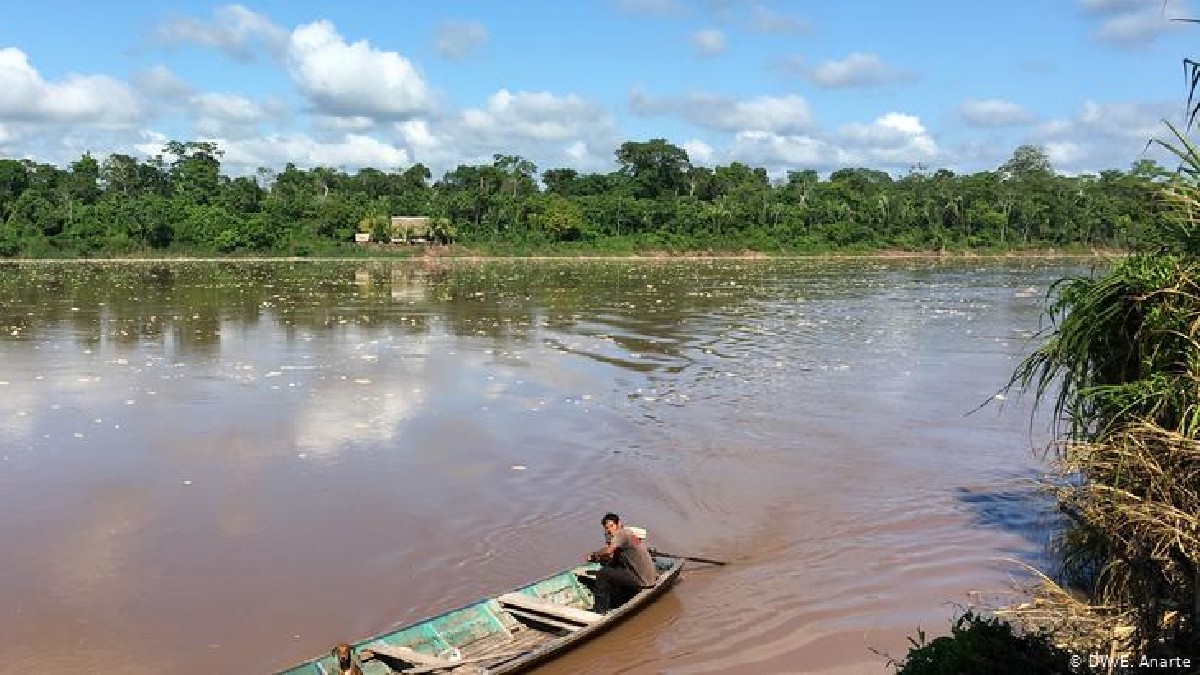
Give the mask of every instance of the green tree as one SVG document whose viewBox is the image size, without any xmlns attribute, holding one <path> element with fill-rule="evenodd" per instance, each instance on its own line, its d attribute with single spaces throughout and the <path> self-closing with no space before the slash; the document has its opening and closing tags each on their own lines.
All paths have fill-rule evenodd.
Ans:
<svg viewBox="0 0 1200 675">
<path fill-rule="evenodd" d="M 169 174 L 174 193 L 190 203 L 205 204 L 217 196 L 220 184 L 220 157 L 224 154 L 215 143 L 204 141 L 169 141 L 164 148 L 164 153 L 175 158 L 171 163 Z"/>
<path fill-rule="evenodd" d="M 29 186 L 29 179 L 25 165 L 20 161 L 9 159 L 0 159 L 0 221 L 6 220 L 13 204 Z"/>
<path fill-rule="evenodd" d="M 1047 177 L 1053 174 L 1053 168 L 1044 147 L 1028 144 L 1017 147 L 1010 159 L 1000 166 L 999 171 L 1007 179 L 1023 179 Z"/>
<path fill-rule="evenodd" d="M 679 195 L 686 191 L 685 173 L 691 167 L 687 151 L 660 138 L 656 138 L 646 142 L 629 141 L 622 144 L 616 152 L 616 157 L 621 173 L 632 180 L 636 196 L 646 198 L 654 198 Z"/>
</svg>

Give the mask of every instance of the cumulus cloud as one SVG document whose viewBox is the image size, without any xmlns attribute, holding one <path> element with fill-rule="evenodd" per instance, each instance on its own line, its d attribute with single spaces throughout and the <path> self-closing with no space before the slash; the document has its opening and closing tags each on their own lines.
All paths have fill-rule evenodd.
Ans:
<svg viewBox="0 0 1200 675">
<path fill-rule="evenodd" d="M 745 100 L 739 100 L 728 97 L 701 93 L 680 97 L 653 98 L 640 89 L 636 89 L 630 93 L 630 111 L 639 116 L 675 115 L 697 126 L 718 131 L 759 130 L 782 133 L 792 133 L 809 129 L 813 123 L 813 116 L 808 102 L 802 97 L 796 95 L 776 96 L 762 96 Z"/>
<path fill-rule="evenodd" d="M 435 39 L 435 51 L 451 60 L 460 61 L 471 55 L 483 44 L 487 41 L 488 35 L 487 28 L 482 23 L 470 21 L 451 21 L 440 24 L 437 29 Z"/>
<path fill-rule="evenodd" d="M 424 79 L 411 62 L 398 53 L 378 50 L 365 40 L 348 44 L 330 22 L 322 20 L 296 28 L 289 38 L 286 57 L 289 73 L 298 87 L 321 113 L 343 116 L 361 115 L 382 118 L 407 118 L 429 111 L 433 106 L 433 95 Z"/>
<path fill-rule="evenodd" d="M 462 125 L 465 129 L 490 137 L 501 134 L 538 140 L 566 140 L 585 133 L 591 124 L 598 122 L 607 123 L 607 114 L 597 105 L 575 95 L 557 96 L 548 92 L 522 92 L 512 93 L 503 88 L 489 98 L 485 107 L 465 110 L 462 114 Z"/>
<path fill-rule="evenodd" d="M 609 163 L 608 157 L 615 145 L 617 136 L 613 117 L 599 105 L 573 94 L 559 95 L 548 92 L 511 92 L 502 88 L 489 98 L 484 106 L 465 109 L 457 116 L 427 125 L 411 125 L 404 131 L 415 149 L 421 146 L 426 152 L 418 157 L 430 165 L 451 164 L 467 161 L 490 161 L 494 153 L 519 154 L 534 161 L 539 167 L 560 166 L 565 163 L 577 166 L 596 166 Z"/>
<path fill-rule="evenodd" d="M 193 88 L 165 66 L 157 65 L 134 76 L 134 82 L 142 91 L 157 98 L 171 100 L 185 98 L 193 93 Z"/>
<path fill-rule="evenodd" d="M 15 48 L 0 48 L 0 121 L 38 125 L 47 124 L 70 124 L 109 128 L 130 126 L 139 121 L 144 113 L 141 100 L 127 84 L 107 76 L 71 74 L 56 82 L 46 81 L 29 62 L 25 53 Z"/>
<path fill-rule="evenodd" d="M 681 146 L 687 153 L 690 161 L 694 165 L 712 165 L 716 154 L 714 148 L 707 143 L 701 140 L 694 139 L 683 142 Z"/>
<path fill-rule="evenodd" d="M 349 133 L 338 139 L 326 141 L 316 139 L 306 134 L 294 133 L 290 134 L 277 134 L 241 139 L 214 139 L 225 151 L 224 162 L 245 167 L 269 166 L 280 167 L 289 162 L 305 167 L 323 166 L 332 167 L 344 167 L 348 170 L 365 167 L 370 167 L 388 170 L 409 165 L 413 162 L 407 151 L 371 136 Z"/>
<path fill-rule="evenodd" d="M 821 168 L 826 169 L 847 165 L 846 154 L 827 142 L 809 135 L 784 135 L 761 131 L 744 131 L 736 134 L 729 149 L 730 157 L 754 166 L 760 166 L 772 169 L 777 173 L 786 167 Z"/>
<path fill-rule="evenodd" d="M 260 104 L 240 95 L 220 93 L 207 93 L 194 96 L 190 100 L 189 111 L 195 119 L 195 130 L 204 137 L 245 137 L 258 131 L 259 125 L 283 115 L 287 107 L 280 102 L 273 100 Z"/>
<path fill-rule="evenodd" d="M 370 130 L 378 126 L 374 118 L 358 115 L 344 116 L 330 115 L 314 115 L 313 120 L 313 127 L 324 131 L 343 132 L 362 132 Z"/>
<path fill-rule="evenodd" d="M 160 45 L 171 46 L 194 44 L 215 49 L 238 61 L 251 61 L 260 50 L 277 54 L 287 42 L 287 31 L 273 23 L 266 17 L 240 5 L 231 5 L 217 8 L 212 21 L 205 21 L 192 17 L 176 16 L 161 23 L 152 30 L 152 39 Z"/>
<path fill-rule="evenodd" d="M 1051 165 L 1055 167 L 1067 167 L 1076 165 L 1087 158 L 1090 153 L 1080 144 L 1073 141 L 1055 141 L 1045 144 L 1044 148 Z"/>
<path fill-rule="evenodd" d="M 867 165 L 902 166 L 935 159 L 938 152 L 936 143 L 918 117 L 898 112 L 889 112 L 868 124 L 854 123 L 844 125 L 838 129 L 836 137 L 844 142 L 857 156 L 861 156 Z"/>
<path fill-rule="evenodd" d="M 1164 133 L 1161 120 L 1178 112 L 1177 107 L 1169 103 L 1155 104 L 1123 102 L 1104 102 L 1085 101 L 1076 115 L 1069 119 L 1050 120 L 1034 128 L 1027 140 L 1045 146 L 1055 168 L 1067 172 L 1092 171 L 1122 166 L 1147 151 L 1147 141 Z"/>
<path fill-rule="evenodd" d="M 778 13 L 766 7 L 756 4 L 751 11 L 751 17 L 748 25 L 749 29 L 755 32 L 767 34 L 789 34 L 806 32 L 810 29 L 808 23 L 799 19 Z"/>
<path fill-rule="evenodd" d="M 420 154 L 428 153 L 437 149 L 441 146 L 442 142 L 431 129 L 427 120 L 409 120 L 396 124 L 396 130 L 405 141 L 407 146 L 412 148 Z"/>
<path fill-rule="evenodd" d="M 1143 47 L 1170 30 L 1181 28 L 1186 25 L 1172 19 L 1190 16 L 1184 0 L 1081 0 L 1081 5 L 1085 11 L 1098 17 L 1100 22 L 1094 34 L 1097 39 L 1124 48 L 1136 48 Z"/>
<path fill-rule="evenodd" d="M 1088 100 L 1084 103 L 1078 119 L 1080 124 L 1086 128 L 1109 137 L 1145 141 L 1153 137 L 1162 131 L 1162 119 L 1169 117 L 1174 110 L 1170 105 L 1120 102 L 1116 103 L 1100 103 Z"/>
<path fill-rule="evenodd" d="M 929 163 L 940 159 L 941 152 L 932 136 L 916 116 L 891 111 L 869 123 L 854 123 L 843 125 L 831 134 L 808 133 L 800 134 L 782 134 L 765 131 L 744 131 L 736 133 L 729 149 L 730 157 L 755 166 L 763 166 L 775 173 L 798 167 L 828 170 L 852 166 L 865 166 L 884 169 L 903 169 L 919 163 Z"/>
<path fill-rule="evenodd" d="M 804 67 L 802 61 L 793 58 L 790 67 L 799 71 L 813 83 L 823 87 L 834 88 L 867 87 L 884 85 L 911 79 L 912 74 L 888 65 L 878 54 L 855 52 L 840 60 L 829 60 L 810 68 Z"/>
<path fill-rule="evenodd" d="M 375 126 L 371 133 L 391 138 L 396 147 L 405 151 L 410 161 L 425 163 L 436 176 L 461 164 L 492 163 L 494 154 L 514 154 L 530 159 L 540 168 L 571 166 L 581 170 L 597 170 L 609 167 L 618 138 L 614 119 L 603 107 L 576 95 L 559 95 L 547 92 L 517 92 L 501 89 L 493 94 L 481 105 L 467 108 L 456 113 L 413 118 Z M 354 118 L 336 118 L 339 123 L 351 128 Z"/>
<path fill-rule="evenodd" d="M 697 30 L 693 35 L 691 39 L 693 46 L 700 57 L 705 58 L 713 57 L 724 53 L 727 47 L 727 42 L 724 33 L 718 29 L 710 29 Z"/>
<path fill-rule="evenodd" d="M 978 127 L 998 127 L 1022 125 L 1031 123 L 1035 119 L 1033 114 L 1025 108 L 1015 103 L 1000 99 L 969 100 L 965 101 L 958 107 L 959 114 L 968 124 Z"/>
</svg>

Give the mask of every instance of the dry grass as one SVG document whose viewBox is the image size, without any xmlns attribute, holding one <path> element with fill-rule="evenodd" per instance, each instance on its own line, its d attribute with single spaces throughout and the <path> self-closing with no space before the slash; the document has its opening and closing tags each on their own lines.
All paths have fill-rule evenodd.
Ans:
<svg viewBox="0 0 1200 675">
<path fill-rule="evenodd" d="M 1062 588 L 1059 584 L 1035 569 L 1024 566 L 1038 577 L 1038 582 L 1022 591 L 1028 601 L 989 611 L 1021 628 L 1023 632 L 1049 635 L 1054 645 L 1077 654 L 1124 654 L 1133 653 L 1134 618 L 1132 612 L 1110 606 L 1094 605 L 1081 600 Z"/>
</svg>

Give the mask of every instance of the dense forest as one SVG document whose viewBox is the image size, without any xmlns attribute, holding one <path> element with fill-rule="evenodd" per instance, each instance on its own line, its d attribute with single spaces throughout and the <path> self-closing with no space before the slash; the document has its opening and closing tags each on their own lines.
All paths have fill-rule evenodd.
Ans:
<svg viewBox="0 0 1200 675">
<path fill-rule="evenodd" d="M 868 168 L 841 168 L 824 177 L 814 170 L 795 170 L 773 180 L 765 169 L 736 163 L 712 168 L 692 165 L 685 150 L 662 139 L 625 142 L 616 152 L 616 171 L 583 174 L 565 167 L 539 171 L 531 161 L 518 156 L 496 155 L 492 164 L 460 165 L 436 181 L 422 163 L 391 173 L 367 167 L 352 174 L 325 166 L 305 170 L 289 164 L 280 173 L 261 167 L 254 175 L 231 177 L 222 173 L 220 147 L 207 141 L 169 141 L 160 155 L 143 160 L 117 153 L 100 160 L 87 153 L 65 168 L 28 160 L 0 159 L 0 257 L 48 257 L 143 254 L 247 253 L 313 255 L 362 251 L 353 244 L 355 232 L 374 232 L 374 241 L 387 240 L 390 215 L 431 216 L 431 239 L 497 253 L 580 249 L 623 253 L 638 250 L 753 250 L 769 252 L 978 249 L 1128 249 L 1153 240 L 1163 215 L 1154 195 L 1168 172 L 1151 160 L 1138 160 L 1130 169 L 1075 176 L 1057 175 L 1041 147 L 1022 145 L 996 170 L 963 175 L 917 168 L 900 177 Z"/>
</svg>

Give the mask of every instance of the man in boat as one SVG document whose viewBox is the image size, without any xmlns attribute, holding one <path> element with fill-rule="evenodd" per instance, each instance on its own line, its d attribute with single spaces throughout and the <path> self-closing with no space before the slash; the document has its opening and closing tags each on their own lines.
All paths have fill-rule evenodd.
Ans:
<svg viewBox="0 0 1200 675">
<path fill-rule="evenodd" d="M 596 574 L 595 601 L 592 611 L 604 613 L 611 609 L 615 597 L 619 592 L 624 596 L 630 596 L 643 588 L 653 585 L 658 577 L 652 557 L 642 540 L 628 528 L 622 527 L 619 516 L 611 512 L 604 515 L 601 522 L 605 532 L 606 546 L 590 554 L 587 560 L 603 564 Z"/>
</svg>

